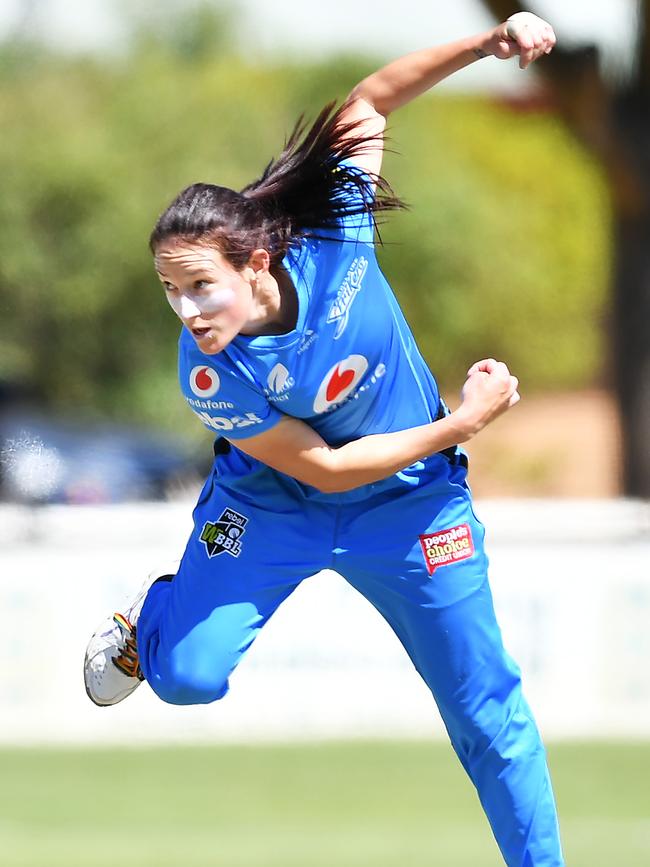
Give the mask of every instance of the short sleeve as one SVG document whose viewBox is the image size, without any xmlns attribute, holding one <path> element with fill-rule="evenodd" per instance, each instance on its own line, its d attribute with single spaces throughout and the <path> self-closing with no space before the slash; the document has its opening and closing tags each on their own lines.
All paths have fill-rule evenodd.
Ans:
<svg viewBox="0 0 650 867">
<path fill-rule="evenodd" d="M 263 392 L 256 388 L 252 377 L 249 372 L 223 356 L 205 356 L 187 342 L 194 344 L 193 338 L 184 329 L 179 346 L 179 377 L 181 390 L 189 407 L 209 431 L 232 440 L 249 438 L 272 428 L 281 420 L 282 414 L 266 398 Z"/>
<path fill-rule="evenodd" d="M 342 199 L 353 208 L 358 208 L 360 212 L 346 216 L 340 222 L 346 240 L 353 240 L 360 243 L 374 244 L 375 234 L 375 227 L 372 212 L 367 208 L 374 200 L 374 186 L 370 177 L 358 166 L 349 160 L 342 163 L 348 172 L 361 180 L 362 184 L 350 182 L 345 185 L 342 194 Z"/>
</svg>

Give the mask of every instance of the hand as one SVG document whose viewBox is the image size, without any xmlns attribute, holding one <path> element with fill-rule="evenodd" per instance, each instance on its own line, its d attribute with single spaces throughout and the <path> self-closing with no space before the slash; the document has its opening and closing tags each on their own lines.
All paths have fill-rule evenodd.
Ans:
<svg viewBox="0 0 650 867">
<path fill-rule="evenodd" d="M 551 52 L 556 43 L 556 37 L 552 27 L 548 22 L 529 12 L 520 12 L 513 15 L 506 21 L 488 33 L 486 41 L 482 47 L 484 52 L 500 59 L 508 59 L 519 54 L 519 64 L 521 69 L 525 69 L 533 62 L 543 55 Z"/>
<path fill-rule="evenodd" d="M 511 375 L 505 363 L 489 358 L 477 362 L 468 370 L 467 379 L 462 390 L 462 405 L 452 414 L 456 426 L 461 429 L 468 439 L 520 400 L 518 389 L 518 379 Z"/>
</svg>

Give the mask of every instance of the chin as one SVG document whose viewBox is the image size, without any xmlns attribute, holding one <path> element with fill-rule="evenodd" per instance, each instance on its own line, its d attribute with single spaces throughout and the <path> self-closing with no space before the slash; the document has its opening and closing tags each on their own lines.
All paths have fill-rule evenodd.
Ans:
<svg viewBox="0 0 650 867">
<path fill-rule="evenodd" d="M 208 336 L 209 337 L 198 338 L 194 338 L 197 346 L 204 355 L 214 355 L 219 353 L 227 346 L 230 341 L 224 341 L 224 340 Z"/>
</svg>

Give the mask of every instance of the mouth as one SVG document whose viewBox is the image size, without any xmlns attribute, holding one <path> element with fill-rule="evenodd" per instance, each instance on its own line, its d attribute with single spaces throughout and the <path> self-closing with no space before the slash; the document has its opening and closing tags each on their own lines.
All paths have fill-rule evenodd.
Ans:
<svg viewBox="0 0 650 867">
<path fill-rule="evenodd" d="M 207 336 L 212 330 L 208 327 L 204 327 L 202 328 L 196 327 L 191 328 L 191 332 L 195 339 L 199 340 Z"/>
</svg>

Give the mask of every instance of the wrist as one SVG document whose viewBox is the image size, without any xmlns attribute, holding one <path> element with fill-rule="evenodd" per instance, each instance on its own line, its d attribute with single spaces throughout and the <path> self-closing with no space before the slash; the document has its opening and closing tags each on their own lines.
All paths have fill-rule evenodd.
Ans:
<svg viewBox="0 0 650 867">
<path fill-rule="evenodd" d="M 457 434 L 457 444 L 469 441 L 482 429 L 483 425 L 475 415 L 463 404 L 459 408 L 448 415 L 446 419 Z"/>
<path fill-rule="evenodd" d="M 473 40 L 472 50 L 477 59 L 482 59 L 494 55 L 493 43 L 494 31 L 491 30 L 477 35 Z"/>
</svg>

